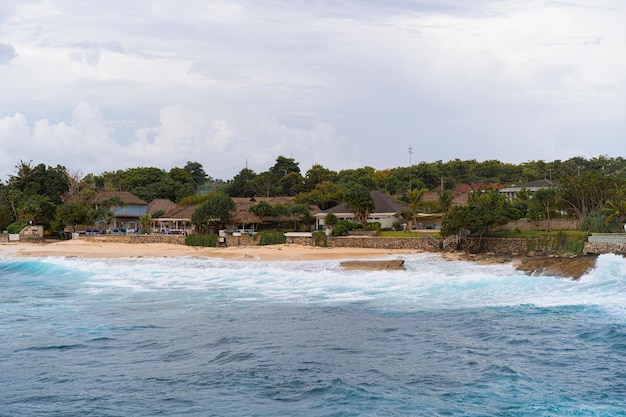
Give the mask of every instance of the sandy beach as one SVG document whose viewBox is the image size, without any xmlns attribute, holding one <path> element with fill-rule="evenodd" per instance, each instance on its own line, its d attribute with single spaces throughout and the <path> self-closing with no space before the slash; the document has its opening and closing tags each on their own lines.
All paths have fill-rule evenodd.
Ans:
<svg viewBox="0 0 626 417">
<path fill-rule="evenodd" d="M 323 248 L 289 244 L 265 246 L 249 246 L 218 248 L 193 247 L 182 245 L 162 243 L 152 243 L 138 244 L 88 241 L 79 239 L 74 240 L 39 243 L 12 243 L 0 244 L 0 253 L 4 255 L 24 257 L 80 257 L 84 258 L 171 257 L 198 256 L 211 257 L 234 260 L 285 261 L 293 261 L 372 258 L 417 253 L 413 250 L 397 250 L 353 248 Z"/>
</svg>

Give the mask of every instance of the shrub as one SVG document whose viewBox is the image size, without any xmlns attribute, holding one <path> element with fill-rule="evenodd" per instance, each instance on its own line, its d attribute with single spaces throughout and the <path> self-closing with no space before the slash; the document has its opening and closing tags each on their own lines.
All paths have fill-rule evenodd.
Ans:
<svg viewBox="0 0 626 417">
<path fill-rule="evenodd" d="M 374 231 L 380 231 L 381 227 L 381 223 L 379 222 L 369 222 L 368 225 L 367 230 Z"/>
<path fill-rule="evenodd" d="M 7 231 L 11 234 L 19 234 L 22 229 L 27 226 L 27 224 L 22 222 L 16 222 L 9 224 L 7 227 Z"/>
<path fill-rule="evenodd" d="M 325 231 L 318 231 L 313 233 L 313 235 L 315 246 L 327 247 L 328 246 L 328 242 L 327 237 Z"/>
<path fill-rule="evenodd" d="M 185 237 L 185 244 L 189 246 L 214 247 L 217 247 L 218 237 L 216 234 L 190 234 Z"/>
<path fill-rule="evenodd" d="M 348 232 L 352 230 L 356 230 L 361 228 L 360 224 L 355 223 L 344 219 L 345 220 L 340 220 L 333 230 L 333 236 L 345 236 L 349 233 Z"/>
<path fill-rule="evenodd" d="M 286 238 L 283 232 L 277 231 L 265 231 L 258 233 L 259 239 L 259 245 L 261 246 L 277 244 L 282 244 L 286 242 Z"/>
</svg>

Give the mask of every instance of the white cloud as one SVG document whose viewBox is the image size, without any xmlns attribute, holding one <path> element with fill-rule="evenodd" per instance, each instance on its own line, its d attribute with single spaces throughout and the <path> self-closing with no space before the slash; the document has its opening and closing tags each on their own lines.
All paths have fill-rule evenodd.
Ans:
<svg viewBox="0 0 626 417">
<path fill-rule="evenodd" d="M 294 156 L 304 170 L 315 162 L 337 169 L 366 165 L 383 168 L 407 164 L 406 149 L 412 144 L 421 160 L 490 159 L 517 162 L 531 159 L 566 158 L 577 152 L 588 155 L 614 154 L 624 138 L 626 97 L 626 6 L 617 0 L 552 2 L 512 0 L 498 1 L 346 1 L 329 7 L 323 2 L 290 2 L 277 0 L 147 1 L 80 2 L 76 0 L 8 0 L 0 6 L 0 64 L 3 98 L 0 102 L 0 130 L 12 133 L 3 137 L 0 173 L 8 171 L 26 154 L 49 165 L 57 162 L 85 172 L 149 165 L 167 169 L 193 159 L 203 163 L 210 175 L 229 179 L 248 162 L 257 172 L 272 166 L 277 155 Z"/>
</svg>

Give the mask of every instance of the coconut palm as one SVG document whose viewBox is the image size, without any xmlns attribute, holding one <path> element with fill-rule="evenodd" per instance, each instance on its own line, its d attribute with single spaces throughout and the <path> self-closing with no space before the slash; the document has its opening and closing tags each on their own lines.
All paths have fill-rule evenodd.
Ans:
<svg viewBox="0 0 626 417">
<path fill-rule="evenodd" d="M 602 210 L 608 213 L 605 221 L 607 226 L 608 226 L 611 221 L 616 220 L 622 223 L 626 217 L 626 196 L 623 189 L 619 189 L 612 200 L 607 200 Z"/>
<path fill-rule="evenodd" d="M 412 225 L 416 220 L 418 212 L 427 204 L 423 200 L 425 193 L 429 190 L 426 188 L 419 189 L 408 190 L 404 196 L 399 200 L 397 200 L 397 203 L 403 204 L 408 206 L 411 213 L 411 219 L 409 222 L 409 230 L 411 230 Z"/>
</svg>

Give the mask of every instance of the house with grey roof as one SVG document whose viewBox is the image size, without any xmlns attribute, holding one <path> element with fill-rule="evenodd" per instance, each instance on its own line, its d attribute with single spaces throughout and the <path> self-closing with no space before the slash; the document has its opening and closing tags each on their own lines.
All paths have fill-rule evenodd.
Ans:
<svg viewBox="0 0 626 417">
<path fill-rule="evenodd" d="M 530 192 L 531 194 L 535 192 L 540 189 L 553 187 L 556 185 L 550 180 L 546 179 L 539 180 L 518 184 L 514 184 L 510 186 L 503 188 L 499 189 L 499 192 L 506 195 L 512 201 L 516 196 L 516 194 L 524 189 Z"/>
<path fill-rule="evenodd" d="M 408 206 L 397 202 L 396 198 L 392 196 L 379 191 L 371 191 L 370 195 L 374 201 L 375 207 L 368 217 L 368 222 L 379 222 L 382 228 L 392 228 L 394 223 L 400 219 L 400 212 L 407 209 Z M 316 229 L 323 229 L 325 226 L 325 219 L 328 213 L 333 213 L 340 220 L 356 221 L 354 213 L 348 209 L 344 203 L 343 203 L 316 214 Z"/>
</svg>

